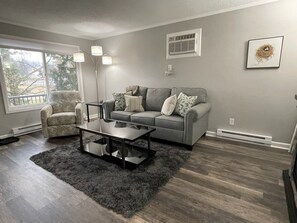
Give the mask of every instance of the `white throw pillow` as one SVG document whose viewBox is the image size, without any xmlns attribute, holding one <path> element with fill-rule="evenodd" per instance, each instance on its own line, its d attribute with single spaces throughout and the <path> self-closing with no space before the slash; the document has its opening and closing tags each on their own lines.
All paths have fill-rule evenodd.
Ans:
<svg viewBox="0 0 297 223">
<path fill-rule="evenodd" d="M 142 98 L 144 97 L 140 96 L 131 96 L 125 95 L 125 100 L 126 106 L 125 111 L 134 112 L 143 112 L 144 110 L 144 108 L 142 106 Z"/>
<path fill-rule="evenodd" d="M 198 97 L 199 96 L 188 96 L 185 94 L 181 92 L 178 97 L 176 106 L 175 111 L 178 114 L 183 117 L 184 117 L 186 113 L 194 104 Z"/>
<path fill-rule="evenodd" d="M 174 95 L 169 97 L 164 101 L 161 111 L 161 114 L 169 116 L 172 114 L 176 106 L 177 101 L 177 97 L 178 96 Z"/>
</svg>

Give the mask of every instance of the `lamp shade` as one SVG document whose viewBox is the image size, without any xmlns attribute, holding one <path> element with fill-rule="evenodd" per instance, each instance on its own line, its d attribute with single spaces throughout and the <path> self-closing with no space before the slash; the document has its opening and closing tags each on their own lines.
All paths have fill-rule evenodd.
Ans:
<svg viewBox="0 0 297 223">
<path fill-rule="evenodd" d="M 105 55 L 103 56 L 102 57 L 102 64 L 105 65 L 112 65 L 112 57 L 110 56 Z"/>
<path fill-rule="evenodd" d="M 94 56 L 102 56 L 103 54 L 102 46 L 91 46 L 91 54 Z"/>
<path fill-rule="evenodd" d="M 74 53 L 73 56 L 73 61 L 76 62 L 85 62 L 84 53 L 82 52 L 76 52 L 78 53 Z"/>
</svg>

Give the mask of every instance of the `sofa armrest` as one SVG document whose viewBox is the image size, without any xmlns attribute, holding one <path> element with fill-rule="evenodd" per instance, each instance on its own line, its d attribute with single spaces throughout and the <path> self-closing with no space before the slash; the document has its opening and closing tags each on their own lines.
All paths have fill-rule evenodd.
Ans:
<svg viewBox="0 0 297 223">
<path fill-rule="evenodd" d="M 194 106 L 186 112 L 185 119 L 188 121 L 192 121 L 194 122 L 202 117 L 209 112 L 211 107 L 209 103 L 201 103 L 199 104 Z"/>
<path fill-rule="evenodd" d="M 84 121 L 83 116 L 82 103 L 78 103 L 75 108 L 76 120 L 76 124 L 78 125 L 82 125 L 83 123 L 83 119 Z"/>
<path fill-rule="evenodd" d="M 201 103 L 197 105 L 188 110 L 184 118 L 184 143 L 188 145 L 192 145 L 207 131 L 208 125 L 208 116 L 211 106 L 209 103 Z"/>
<path fill-rule="evenodd" d="M 108 101 L 104 101 L 103 104 L 104 118 L 106 119 L 110 119 L 110 114 L 113 110 L 114 112 L 115 102 L 114 100 L 106 100 Z"/>
<path fill-rule="evenodd" d="M 53 114 L 53 109 L 51 105 L 47 105 L 43 107 L 40 112 L 42 128 L 43 135 L 47 138 L 48 136 L 48 132 L 47 127 L 48 127 L 47 123 L 47 119 Z"/>
</svg>

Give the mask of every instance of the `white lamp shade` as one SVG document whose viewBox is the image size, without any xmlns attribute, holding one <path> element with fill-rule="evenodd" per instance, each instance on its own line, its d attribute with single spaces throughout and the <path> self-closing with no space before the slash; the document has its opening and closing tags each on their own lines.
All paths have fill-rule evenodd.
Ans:
<svg viewBox="0 0 297 223">
<path fill-rule="evenodd" d="M 82 52 L 76 52 L 78 53 L 74 53 L 73 56 L 73 61 L 76 62 L 85 62 L 84 53 Z"/>
<path fill-rule="evenodd" d="M 105 65 L 112 65 L 112 57 L 110 56 L 105 56 L 107 55 L 103 56 L 102 57 L 102 64 Z"/>
<path fill-rule="evenodd" d="M 91 54 L 94 56 L 102 56 L 103 54 L 102 46 L 91 46 Z"/>
</svg>

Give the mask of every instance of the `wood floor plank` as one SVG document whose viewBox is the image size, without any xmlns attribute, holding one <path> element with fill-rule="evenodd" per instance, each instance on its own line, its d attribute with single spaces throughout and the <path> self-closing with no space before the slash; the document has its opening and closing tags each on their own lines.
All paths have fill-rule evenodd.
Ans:
<svg viewBox="0 0 297 223">
<path fill-rule="evenodd" d="M 55 223 L 100 222 L 106 223 L 117 222 L 145 223 L 152 222 L 156 223 L 173 222 L 179 223 L 198 222 L 222 222 L 239 223 L 259 222 L 263 223 L 288 222 L 288 217 L 281 173 L 283 169 L 288 168 L 290 163 L 290 154 L 282 150 L 256 145 L 209 137 L 202 137 L 194 146 L 188 161 L 145 207 L 131 218 L 127 219 L 103 207 L 70 185 L 60 180 L 50 173 L 31 162 L 29 158 L 33 155 L 59 146 L 77 141 L 79 137 L 64 137 L 45 140 L 40 132 L 20 137 L 19 142 L 0 147 L 0 223 L 29 222 Z"/>
</svg>

